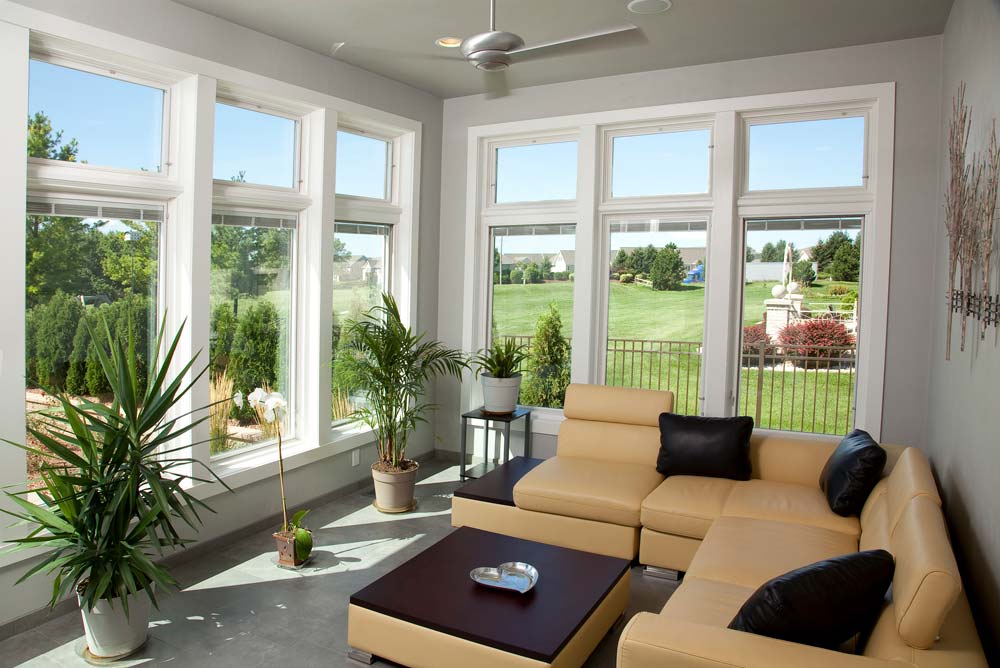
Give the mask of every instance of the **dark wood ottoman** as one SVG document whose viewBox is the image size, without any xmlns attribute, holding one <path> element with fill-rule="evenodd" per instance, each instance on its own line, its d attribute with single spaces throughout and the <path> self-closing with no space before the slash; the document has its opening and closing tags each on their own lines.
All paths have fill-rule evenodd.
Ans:
<svg viewBox="0 0 1000 668">
<path fill-rule="evenodd" d="M 348 640 L 351 658 L 370 663 L 375 655 L 410 667 L 457 668 L 475 667 L 546 666 L 581 666 L 627 606 L 631 563 L 627 560 L 558 547 L 469 528 L 461 528 L 351 597 L 349 608 Z M 472 582 L 468 573 L 477 566 L 495 566 L 508 561 L 526 561 L 539 569 L 539 581 L 527 595 L 492 589 Z"/>
</svg>

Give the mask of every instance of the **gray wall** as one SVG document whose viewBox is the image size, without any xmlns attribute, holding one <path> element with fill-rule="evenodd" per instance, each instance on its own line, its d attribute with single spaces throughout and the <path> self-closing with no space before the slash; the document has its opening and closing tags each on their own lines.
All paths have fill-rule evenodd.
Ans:
<svg viewBox="0 0 1000 668">
<path fill-rule="evenodd" d="M 442 104 L 439 98 L 414 88 L 166 0 L 86 0 L 23 0 L 20 4 L 134 38 L 384 110 L 419 121 L 423 124 L 421 173 L 418 295 L 418 326 L 434 334 L 437 321 L 437 270 Z M 219 513 L 206 518 L 207 524 L 198 536 L 202 539 L 215 538 L 280 512 L 276 478 L 239 488 L 235 493 L 216 497 L 211 504 Z M 293 491 L 295 505 L 369 477 L 367 463 L 375 460 L 374 447 L 362 449 L 360 466 L 352 467 L 349 452 L 289 472 L 288 489 Z M 50 595 L 50 585 L 41 577 L 21 585 L 0 607 L 0 625 L 42 607 Z M 418 455 L 433 451 L 433 424 L 419 430 L 409 454 Z M 23 563 L 0 569 L 0 591 L 7 591 L 30 563 Z"/>
<path fill-rule="evenodd" d="M 944 496 L 946 514 L 957 543 L 966 589 L 977 609 L 980 635 L 994 660 L 1000 660 L 996 637 L 1000 628 L 1000 442 L 996 420 L 1000 402 L 1000 348 L 997 343 L 997 329 L 989 330 L 985 343 L 979 344 L 977 330 L 972 328 L 974 343 L 965 353 L 959 352 L 959 318 L 955 319 L 951 362 L 944 361 L 947 281 L 947 242 L 943 224 L 943 194 L 947 176 L 946 135 L 952 97 L 961 81 L 967 82 L 966 102 L 973 110 L 968 152 L 984 150 L 991 118 L 1000 123 L 1000 0 L 955 0 L 944 37 L 944 74 L 939 169 L 941 199 L 935 209 L 934 239 L 936 260 L 934 286 L 928 312 L 934 333 L 928 409 L 928 452 Z M 1000 291 L 995 273 L 993 293 Z"/>
<path fill-rule="evenodd" d="M 476 315 L 462 312 L 464 258 L 467 128 L 476 125 L 587 112 L 759 94 L 893 81 L 897 83 L 895 181 L 888 334 L 883 430 L 884 440 L 923 446 L 925 441 L 931 339 L 926 318 L 933 256 L 939 153 L 942 38 L 936 36 L 902 41 L 592 79 L 513 90 L 509 97 L 488 100 L 479 95 L 446 100 L 444 106 L 444 148 L 442 156 L 441 241 L 439 274 L 440 302 L 438 333 L 449 344 L 460 345 L 463 321 Z M 443 418 L 459 411 L 459 390 L 452 384 L 437 390 L 442 416 L 438 421 L 441 447 L 457 448 L 458 421 Z M 539 439 L 537 443 L 551 448 L 550 439 Z"/>
</svg>

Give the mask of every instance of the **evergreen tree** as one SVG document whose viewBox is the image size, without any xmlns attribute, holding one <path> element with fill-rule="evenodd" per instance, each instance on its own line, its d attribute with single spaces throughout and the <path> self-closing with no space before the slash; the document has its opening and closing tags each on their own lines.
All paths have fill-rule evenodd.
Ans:
<svg viewBox="0 0 1000 668">
<path fill-rule="evenodd" d="M 808 260 L 800 260 L 793 265 L 792 272 L 792 278 L 804 287 L 810 286 L 816 279 L 816 274 L 813 268 L 813 263 Z"/>
<path fill-rule="evenodd" d="M 649 276 L 654 290 L 675 290 L 679 289 L 686 274 L 686 266 L 676 244 L 670 243 L 658 252 L 652 264 Z"/>
<path fill-rule="evenodd" d="M 520 401 L 526 405 L 558 408 L 563 406 L 566 389 L 570 381 L 570 343 L 563 334 L 561 317 L 554 304 L 550 304 L 548 312 L 541 315 L 538 320 L 527 364 L 528 373 L 522 385 Z"/>
<path fill-rule="evenodd" d="M 843 244 L 837 251 L 830 265 L 830 272 L 833 279 L 837 281 L 853 282 L 858 280 L 860 271 L 860 245 L 851 243 L 853 244 Z"/>
<path fill-rule="evenodd" d="M 746 262 L 753 262 L 756 257 L 756 251 L 751 247 L 747 244 L 745 251 Z"/>
</svg>

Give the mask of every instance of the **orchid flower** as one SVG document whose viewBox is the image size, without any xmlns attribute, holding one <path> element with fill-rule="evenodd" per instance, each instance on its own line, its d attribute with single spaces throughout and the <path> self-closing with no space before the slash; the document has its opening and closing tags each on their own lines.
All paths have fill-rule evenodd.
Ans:
<svg viewBox="0 0 1000 668">
<path fill-rule="evenodd" d="M 242 392 L 238 391 L 233 395 L 233 402 L 238 408 L 242 409 L 244 405 L 244 398 Z"/>
<path fill-rule="evenodd" d="M 250 393 L 246 398 L 247 401 L 252 408 L 262 407 L 267 396 L 263 388 L 258 387 Z"/>
<path fill-rule="evenodd" d="M 279 423 L 283 421 L 287 411 L 287 402 L 279 392 L 273 392 L 264 399 L 264 418 L 269 422 L 273 422 L 277 420 Z"/>
</svg>

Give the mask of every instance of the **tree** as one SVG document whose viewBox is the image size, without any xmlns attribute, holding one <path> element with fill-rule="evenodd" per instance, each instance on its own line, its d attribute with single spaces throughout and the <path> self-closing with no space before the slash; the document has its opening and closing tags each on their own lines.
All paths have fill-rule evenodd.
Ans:
<svg viewBox="0 0 1000 668">
<path fill-rule="evenodd" d="M 841 245 L 836 252 L 830 265 L 830 272 L 833 279 L 838 281 L 853 282 L 857 281 L 859 277 L 860 267 L 860 246 L 854 243 Z"/>
<path fill-rule="evenodd" d="M 113 285 L 109 286 L 113 298 L 119 298 L 127 292 L 131 293 L 138 292 L 151 285 L 157 270 L 157 250 L 158 236 L 155 226 L 126 220 L 121 223 L 130 229 L 126 232 L 113 232 L 99 235 L 98 252 L 100 256 L 100 265 L 104 275 Z"/>
<path fill-rule="evenodd" d="M 753 262 L 756 257 L 756 251 L 751 247 L 747 244 L 745 251 L 746 262 Z"/>
<path fill-rule="evenodd" d="M 109 287 L 101 271 L 100 249 L 102 233 L 98 230 L 105 224 L 101 222 L 90 225 L 80 218 L 40 216 L 27 216 L 25 255 L 26 268 L 25 273 L 27 303 L 29 307 L 37 305 L 59 290 L 72 296 L 94 294 L 95 287 L 105 290 Z"/>
<path fill-rule="evenodd" d="M 542 271 L 538 264 L 533 262 L 530 262 L 524 267 L 523 278 L 526 283 L 534 284 L 543 282 L 543 276 Z"/>
<path fill-rule="evenodd" d="M 48 301 L 35 308 L 32 318 L 35 339 L 33 346 L 35 353 L 35 379 L 42 388 L 64 389 L 69 368 L 74 338 L 80 321 L 84 314 L 84 308 L 76 298 L 61 291 L 57 290 Z"/>
<path fill-rule="evenodd" d="M 630 260 L 628 252 L 624 249 L 620 249 L 616 255 L 612 263 L 611 270 L 614 273 L 621 273 L 627 271 Z"/>
<path fill-rule="evenodd" d="M 817 264 L 819 271 L 827 271 L 840 247 L 844 245 L 849 245 L 853 243 L 849 235 L 839 230 L 834 232 L 827 238 L 819 241 L 813 248 L 812 258 Z"/>
<path fill-rule="evenodd" d="M 785 249 L 787 242 L 782 239 L 773 244 L 769 242 L 761 249 L 760 258 L 762 262 L 783 262 L 784 258 Z M 791 244 L 792 252 L 792 262 L 798 261 L 800 254 L 793 244 Z"/>
<path fill-rule="evenodd" d="M 510 283 L 513 284 L 521 284 L 524 279 L 524 272 L 519 268 L 515 268 L 510 271 L 509 275 Z"/>
<path fill-rule="evenodd" d="M 269 301 L 263 300 L 247 309 L 240 319 L 233 341 L 230 357 L 229 375 L 233 380 L 235 389 L 246 394 L 258 387 L 268 386 L 273 390 L 282 390 L 286 389 L 277 387 L 278 359 L 280 344 L 280 319 L 276 308 Z M 234 406 L 234 416 L 245 421 L 253 420 L 255 413 L 248 404 L 241 409 Z"/>
<path fill-rule="evenodd" d="M 349 261 L 353 254 L 347 249 L 346 243 L 342 240 L 336 237 L 334 238 L 333 257 L 333 261 L 336 263 L 341 263 Z"/>
<path fill-rule="evenodd" d="M 630 273 L 637 274 L 651 274 L 653 264 L 659 252 L 656 247 L 651 244 L 646 247 L 637 249 L 632 254 L 630 265 Z"/>
<path fill-rule="evenodd" d="M 552 279 L 552 268 L 553 266 L 551 258 L 544 256 L 540 264 L 540 272 L 543 279 Z"/>
<path fill-rule="evenodd" d="M 813 268 L 813 263 L 808 260 L 800 260 L 793 265 L 792 272 L 792 278 L 802 286 L 809 287 L 816 279 L 816 274 Z"/>
<path fill-rule="evenodd" d="M 75 138 L 63 144 L 62 139 L 63 134 L 61 130 L 53 133 L 50 119 L 42 112 L 36 112 L 34 116 L 28 118 L 27 153 L 29 157 L 75 162 L 78 154 L 78 144 Z"/>
<path fill-rule="evenodd" d="M 565 392 L 570 380 L 570 343 L 563 334 L 561 317 L 554 304 L 550 304 L 548 312 L 541 315 L 538 319 L 527 365 L 528 374 L 521 387 L 521 400 L 525 405 L 557 408 L 562 407 L 565 399 Z"/>
<path fill-rule="evenodd" d="M 658 252 L 649 273 L 653 290 L 679 290 L 686 273 L 686 266 L 676 244 L 670 243 Z"/>
</svg>

